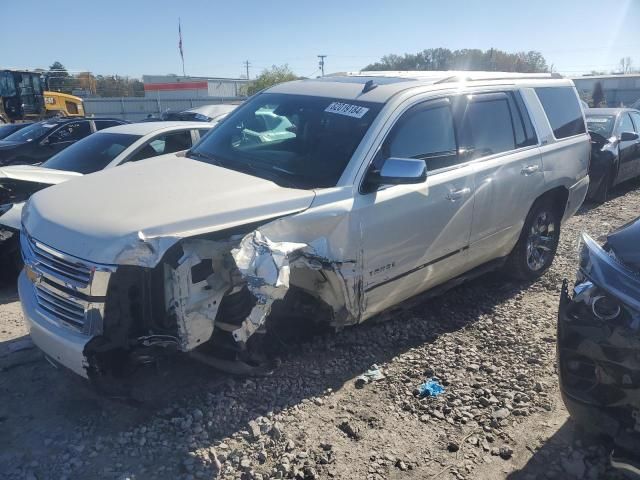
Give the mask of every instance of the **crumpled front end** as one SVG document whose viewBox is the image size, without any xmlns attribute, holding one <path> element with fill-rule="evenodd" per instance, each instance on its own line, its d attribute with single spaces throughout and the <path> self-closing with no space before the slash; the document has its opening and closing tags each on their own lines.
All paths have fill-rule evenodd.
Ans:
<svg viewBox="0 0 640 480">
<path fill-rule="evenodd" d="M 265 337 L 277 322 L 270 319 L 280 311 L 296 312 L 309 325 L 321 322 L 337 327 L 358 323 L 363 313 L 360 259 L 345 259 L 342 243 L 337 254 L 329 245 L 328 235 L 348 238 L 349 221 L 345 211 L 335 212 L 322 222 L 314 215 L 299 214 L 189 237 L 149 237 L 142 232 L 121 251 L 115 264 L 96 264 L 60 251 L 30 236 L 25 228 L 22 233 L 22 250 L 26 266 L 21 289 L 25 316 L 44 341 L 36 342 L 51 358 L 98 383 L 125 377 L 142 365 L 152 363 L 172 352 L 184 352 L 217 367 L 250 374 L 254 366 L 263 371 L 257 360 L 264 358 Z M 73 338 L 82 340 L 70 359 L 60 332 L 72 333 Z"/>
<path fill-rule="evenodd" d="M 640 447 L 640 275 L 620 260 L 609 246 L 602 248 L 587 235 L 583 235 L 580 256 L 580 265 L 574 289 L 571 295 L 565 282 L 560 303 L 558 326 L 558 360 L 561 389 L 564 401 L 572 417 L 587 428 L 610 436 L 622 447 L 635 451 Z"/>
</svg>

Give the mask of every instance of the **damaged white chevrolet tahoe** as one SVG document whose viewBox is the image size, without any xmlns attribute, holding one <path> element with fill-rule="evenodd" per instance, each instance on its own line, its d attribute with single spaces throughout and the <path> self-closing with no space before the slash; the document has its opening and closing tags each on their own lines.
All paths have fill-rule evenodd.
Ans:
<svg viewBox="0 0 640 480">
<path fill-rule="evenodd" d="M 19 280 L 19 294 L 33 340 L 49 358 L 90 379 L 117 378 L 171 350 L 225 362 L 255 367 L 280 314 L 297 313 L 300 322 L 324 322 L 336 328 L 356 324 L 418 293 L 449 285 L 500 265 L 519 278 L 535 279 L 553 262 L 561 225 L 581 205 L 588 187 L 589 141 L 578 97 L 571 81 L 546 75 L 463 72 L 367 72 L 280 84 L 250 98 L 184 156 L 168 155 L 122 168 L 100 172 L 35 193 L 23 211 L 21 245 L 25 266 Z"/>
</svg>

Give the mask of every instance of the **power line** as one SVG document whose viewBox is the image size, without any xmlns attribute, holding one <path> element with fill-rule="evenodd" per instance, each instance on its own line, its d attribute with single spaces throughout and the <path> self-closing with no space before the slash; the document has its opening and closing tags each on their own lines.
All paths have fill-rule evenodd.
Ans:
<svg viewBox="0 0 640 480">
<path fill-rule="evenodd" d="M 312 76 L 316 74 L 317 71 L 318 73 L 319 69 L 317 69 L 313 71 L 312 74 L 307 75 L 305 78 L 312 78 Z"/>
</svg>

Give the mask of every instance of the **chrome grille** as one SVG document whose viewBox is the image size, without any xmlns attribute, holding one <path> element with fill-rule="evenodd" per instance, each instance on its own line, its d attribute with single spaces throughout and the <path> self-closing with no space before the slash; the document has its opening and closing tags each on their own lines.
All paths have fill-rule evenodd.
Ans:
<svg viewBox="0 0 640 480">
<path fill-rule="evenodd" d="M 36 285 L 35 289 L 38 306 L 56 320 L 63 322 L 81 331 L 83 330 L 85 322 L 85 308 L 79 301 L 70 297 L 65 297 L 54 292 L 41 285 Z"/>
<path fill-rule="evenodd" d="M 81 262 L 72 260 L 64 257 L 54 250 L 32 238 L 28 238 L 34 259 L 37 263 L 37 268 L 44 273 L 48 273 L 70 284 L 80 287 L 87 287 L 91 281 L 92 269 L 87 265 Z"/>
</svg>

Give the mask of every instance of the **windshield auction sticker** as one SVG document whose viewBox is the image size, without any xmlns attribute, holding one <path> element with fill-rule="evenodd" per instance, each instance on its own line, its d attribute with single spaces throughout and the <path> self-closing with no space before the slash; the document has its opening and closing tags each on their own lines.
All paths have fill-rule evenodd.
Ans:
<svg viewBox="0 0 640 480">
<path fill-rule="evenodd" d="M 325 112 L 333 113 L 352 117 L 357 118 L 362 118 L 369 110 L 369 108 L 359 106 L 345 103 L 337 102 L 332 102 L 325 110 Z"/>
</svg>

